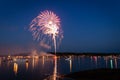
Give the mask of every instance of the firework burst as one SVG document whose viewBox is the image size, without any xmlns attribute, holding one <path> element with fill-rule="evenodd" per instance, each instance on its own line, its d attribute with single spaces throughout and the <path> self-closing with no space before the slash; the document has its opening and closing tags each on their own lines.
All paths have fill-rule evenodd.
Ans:
<svg viewBox="0 0 120 80">
<path fill-rule="evenodd" d="M 62 30 L 60 24 L 60 18 L 55 14 L 51 11 L 46 10 L 46 11 L 41 12 L 41 14 L 40 14 L 35 18 L 33 19 L 30 25 L 29 29 L 32 33 L 33 38 L 38 41 L 41 41 L 48 45 L 51 45 L 52 40 L 54 45 L 55 51 L 56 54 L 56 44 L 57 46 L 56 41 L 59 43 L 63 37 Z"/>
</svg>

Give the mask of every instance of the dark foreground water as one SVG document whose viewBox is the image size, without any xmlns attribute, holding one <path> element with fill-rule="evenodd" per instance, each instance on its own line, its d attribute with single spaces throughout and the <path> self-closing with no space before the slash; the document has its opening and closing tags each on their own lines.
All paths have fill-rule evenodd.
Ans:
<svg viewBox="0 0 120 80">
<path fill-rule="evenodd" d="M 120 68 L 120 56 L 88 56 L 57 56 L 57 58 L 53 56 L 49 56 L 33 57 L 29 57 L 29 56 L 25 58 L 21 57 L 13 57 L 7 56 L 9 57 L 0 57 L 0 80 L 69 80 L 71 79 L 67 79 L 60 77 L 61 75 L 68 74 L 72 72 L 82 71 L 87 70 L 99 68 Z"/>
</svg>

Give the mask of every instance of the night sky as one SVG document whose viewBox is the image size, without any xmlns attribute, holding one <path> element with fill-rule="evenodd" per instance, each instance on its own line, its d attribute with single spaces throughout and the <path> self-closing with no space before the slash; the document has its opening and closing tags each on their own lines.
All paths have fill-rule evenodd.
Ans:
<svg viewBox="0 0 120 80">
<path fill-rule="evenodd" d="M 57 50 L 57 51 L 62 52 L 100 52 L 105 53 L 120 52 L 120 0 L 0 0 L 0 54 L 12 54 L 22 52 L 29 52 L 33 50 L 43 51 L 39 48 L 38 42 L 33 40 L 31 33 L 28 30 L 30 22 L 42 11 L 46 10 L 50 10 L 57 14 L 60 17 L 61 21 L 61 25 L 63 30 L 64 36 L 63 40 L 62 40 L 61 44 Z M 53 50 L 48 50 L 50 51 L 54 50 L 52 49 Z"/>
</svg>

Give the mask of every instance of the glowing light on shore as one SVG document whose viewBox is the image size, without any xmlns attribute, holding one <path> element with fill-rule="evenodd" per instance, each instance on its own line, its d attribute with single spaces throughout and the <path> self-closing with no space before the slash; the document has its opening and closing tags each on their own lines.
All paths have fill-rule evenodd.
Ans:
<svg viewBox="0 0 120 80">
<path fill-rule="evenodd" d="M 51 41 L 53 41 L 55 52 L 56 54 L 56 47 L 57 43 L 56 45 L 56 39 L 59 43 L 63 37 L 62 32 L 62 30 L 60 24 L 60 19 L 54 12 L 46 10 L 46 11 L 41 12 L 41 14 L 40 14 L 35 18 L 33 19 L 30 25 L 30 28 L 29 29 L 32 33 L 32 35 L 35 40 L 42 41 L 42 47 L 45 42 L 45 46 L 48 45 L 52 44 L 51 43 Z"/>
</svg>

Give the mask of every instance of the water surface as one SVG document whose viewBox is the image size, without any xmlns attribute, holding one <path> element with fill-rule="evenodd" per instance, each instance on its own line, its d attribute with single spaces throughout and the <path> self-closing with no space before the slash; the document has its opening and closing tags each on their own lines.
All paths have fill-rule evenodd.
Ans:
<svg viewBox="0 0 120 80">
<path fill-rule="evenodd" d="M 73 55 L 69 56 L 57 56 L 57 58 L 53 57 L 55 56 L 51 56 L 29 57 L 20 57 L 16 56 L 12 57 L 0 57 L 0 80 L 58 80 L 58 78 L 62 78 L 59 76 L 66 74 L 68 74 L 74 72 L 88 70 L 92 69 L 105 68 L 120 68 L 120 56 L 84 56 L 86 55 L 80 56 L 76 56 Z M 57 77 L 57 79 L 54 78 Z M 63 79 L 66 80 L 68 79 Z"/>
</svg>

